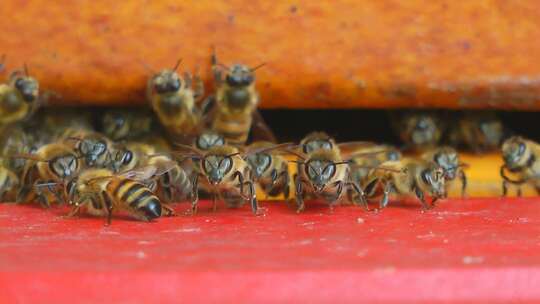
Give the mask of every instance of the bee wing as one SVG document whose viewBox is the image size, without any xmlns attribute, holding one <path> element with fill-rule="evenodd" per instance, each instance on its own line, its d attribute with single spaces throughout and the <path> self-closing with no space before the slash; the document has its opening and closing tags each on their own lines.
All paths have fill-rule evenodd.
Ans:
<svg viewBox="0 0 540 304">
<path fill-rule="evenodd" d="M 262 116 L 258 110 L 255 110 L 252 115 L 253 119 L 252 128 L 252 138 L 255 140 L 262 140 L 269 141 L 273 143 L 274 143 L 278 142 L 274 134 L 267 124 Z"/>
<path fill-rule="evenodd" d="M 244 150 L 244 157 L 255 154 L 267 152 L 276 150 L 277 151 L 281 151 L 288 152 L 296 147 L 297 145 L 293 143 L 284 143 L 280 144 L 276 144 L 271 146 L 265 147 L 261 147 L 253 149 L 248 149 Z"/>
<path fill-rule="evenodd" d="M 355 152 L 347 155 L 347 159 L 350 160 L 354 158 L 361 157 L 368 157 L 379 154 L 384 153 L 390 152 L 392 150 L 385 149 L 381 149 L 379 150 L 363 152 L 362 151 L 358 152 Z"/>
<path fill-rule="evenodd" d="M 364 141 L 352 141 L 350 142 L 345 142 L 337 144 L 337 145 L 340 150 L 342 154 L 345 153 L 352 153 L 357 150 L 361 150 L 370 147 L 376 146 L 377 144 L 372 142 Z"/>
<path fill-rule="evenodd" d="M 44 160 L 34 154 L 23 153 L 21 154 L 15 154 L 7 156 L 7 158 L 18 159 L 23 159 L 30 160 L 38 162 L 45 162 L 48 160 Z"/>
<path fill-rule="evenodd" d="M 162 175 L 168 172 L 178 164 L 174 161 L 168 161 L 166 162 L 162 162 L 159 164 L 154 164 L 143 166 L 127 171 L 117 174 L 120 176 L 131 179 L 141 181 L 145 181 L 150 179 L 154 177 Z"/>
</svg>

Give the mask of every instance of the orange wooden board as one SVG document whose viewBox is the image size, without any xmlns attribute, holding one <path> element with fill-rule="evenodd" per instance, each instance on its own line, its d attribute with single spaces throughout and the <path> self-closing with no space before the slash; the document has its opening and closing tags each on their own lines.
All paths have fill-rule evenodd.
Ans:
<svg viewBox="0 0 540 304">
<path fill-rule="evenodd" d="M 145 82 L 150 73 L 143 65 L 158 69 L 172 66 L 180 56 L 184 61 L 182 69 L 192 70 L 198 66 L 204 79 L 209 80 L 210 47 L 214 44 L 223 63 L 242 62 L 253 66 L 262 62 L 269 64 L 257 72 L 263 108 L 318 108 L 430 106 L 457 108 L 472 108 L 537 109 L 540 105 L 540 40 L 534 38 L 540 36 L 540 2 L 534 0 L 516 1 L 485 0 L 469 1 L 440 0 L 436 1 L 400 1 L 392 0 L 370 1 L 339 0 L 331 1 L 269 1 L 245 0 L 153 1 L 141 2 L 136 0 L 83 2 L 64 0 L 53 1 L 39 0 L 27 1 L 3 0 L 0 4 L 1 19 L 0 52 L 7 55 L 7 72 L 19 67 L 25 62 L 29 65 L 31 73 L 41 80 L 43 87 L 60 93 L 63 98 L 55 103 L 70 104 L 143 104 Z"/>
</svg>

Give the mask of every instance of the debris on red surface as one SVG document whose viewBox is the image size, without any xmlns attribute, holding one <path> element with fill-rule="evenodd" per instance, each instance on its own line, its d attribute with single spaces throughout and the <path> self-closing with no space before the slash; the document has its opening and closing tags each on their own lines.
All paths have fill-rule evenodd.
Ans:
<svg viewBox="0 0 540 304">
<path fill-rule="evenodd" d="M 332 212 L 325 205 L 310 204 L 304 213 L 298 215 L 279 202 L 262 203 L 269 209 L 266 216 L 254 217 L 248 208 L 232 210 L 221 209 L 213 213 L 208 202 L 203 202 L 199 215 L 163 218 L 151 223 L 133 221 L 126 218 L 114 218 L 111 226 L 105 226 L 105 219 L 87 217 L 66 219 L 64 207 L 44 210 L 37 206 L 0 204 L 0 301 L 26 303 L 121 302 L 155 302 L 159 297 L 160 303 L 195 302 L 297 302 L 425 301 L 480 302 L 540 299 L 540 198 L 495 199 L 446 200 L 435 209 L 422 213 L 418 205 L 394 205 L 380 213 L 367 213 L 356 207 L 336 207 Z"/>
</svg>

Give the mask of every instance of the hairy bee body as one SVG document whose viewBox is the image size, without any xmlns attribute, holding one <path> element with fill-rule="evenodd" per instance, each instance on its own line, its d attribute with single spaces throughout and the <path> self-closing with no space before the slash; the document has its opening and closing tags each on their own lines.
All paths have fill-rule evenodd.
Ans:
<svg viewBox="0 0 540 304">
<path fill-rule="evenodd" d="M 540 154 L 540 144 L 533 141 L 518 136 L 514 136 L 504 141 L 501 149 L 504 163 L 501 169 L 500 173 L 503 180 L 503 196 L 507 195 L 507 190 L 509 183 L 518 186 L 518 195 L 521 195 L 521 191 L 520 186 L 525 183 L 532 184 L 536 189 L 539 194 L 540 192 L 540 162 L 538 158 Z M 509 172 L 512 178 L 508 177 Z"/>
<path fill-rule="evenodd" d="M 263 65 L 254 68 L 250 68 L 241 64 L 235 64 L 229 67 L 218 62 L 215 52 L 212 53 L 212 68 L 217 89 L 215 94 L 211 99 L 214 103 L 213 109 L 210 112 L 211 121 L 210 126 L 212 130 L 224 136 L 228 144 L 239 146 L 245 144 L 251 131 L 256 139 L 276 142 L 275 136 L 266 124 L 257 109 L 259 102 L 259 95 L 255 87 L 255 76 L 254 71 Z M 225 68 L 225 75 L 223 75 L 223 68 Z"/>
<path fill-rule="evenodd" d="M 247 141 L 253 120 L 253 114 L 259 102 L 259 98 L 257 93 L 253 84 L 249 86 L 236 88 L 224 84 L 217 89 L 216 98 L 216 113 L 211 128 L 216 132 L 223 135 L 226 139 L 228 143 L 235 145 L 242 145 Z"/>
<path fill-rule="evenodd" d="M 437 199 L 446 197 L 444 170 L 435 163 L 407 158 L 396 161 L 390 161 L 384 162 L 377 168 L 371 169 L 366 181 L 362 186 L 367 197 L 374 197 L 382 194 L 382 198 L 380 202 L 380 208 L 385 208 L 388 203 L 390 193 L 395 193 L 399 196 L 416 196 L 420 201 L 424 209 L 432 208 L 426 203 L 425 196 L 426 193 L 433 197 L 432 206 Z"/>
<path fill-rule="evenodd" d="M 146 185 L 140 182 L 122 176 L 116 175 L 111 171 L 106 169 L 88 169 L 81 174 L 68 190 L 75 206 L 70 215 L 78 213 L 81 209 L 85 209 L 88 214 L 99 216 L 107 216 L 110 223 L 113 212 L 124 211 L 137 220 L 148 221 L 160 217 L 162 213 L 162 206 L 160 201 Z"/>
<path fill-rule="evenodd" d="M 198 196 L 199 176 L 205 177 L 202 183 L 213 195 L 214 201 L 214 209 L 216 208 L 215 201 L 216 195 L 222 198 L 228 207 L 240 207 L 247 201 L 249 201 L 254 214 L 260 214 L 261 210 L 258 206 L 255 190 L 250 168 L 248 164 L 241 155 L 239 149 L 233 146 L 224 145 L 222 146 L 214 146 L 205 152 L 200 156 L 199 167 L 192 184 L 192 213 L 197 212 Z"/>
<path fill-rule="evenodd" d="M 282 194 L 284 195 L 285 199 L 288 199 L 290 190 L 288 161 L 281 154 L 275 151 L 257 153 L 247 156 L 247 161 L 250 166 L 254 179 L 268 196 L 276 196 Z M 246 149 L 251 150 L 255 150 L 263 148 L 269 148 L 275 145 L 269 142 L 255 142 Z"/>
<path fill-rule="evenodd" d="M 114 172 L 123 172 L 132 170 L 139 166 L 143 165 L 147 162 L 148 156 L 156 154 L 157 152 L 154 146 L 145 143 L 139 142 L 127 142 L 127 143 L 119 145 L 114 148 L 114 152 L 112 153 L 111 168 Z"/>
<path fill-rule="evenodd" d="M 18 176 L 22 175 L 25 165 L 29 160 L 22 158 L 14 158 L 10 156 L 31 153 L 34 149 L 34 143 L 20 124 L 15 124 L 13 125 L 7 126 L 1 129 L 0 134 L 0 165 L 14 172 Z"/>
<path fill-rule="evenodd" d="M 372 168 L 376 167 L 385 162 L 390 161 L 396 161 L 402 158 L 401 152 L 397 148 L 387 145 L 378 145 L 374 144 L 351 152 L 350 162 L 351 161 L 350 171 L 351 180 L 361 185 L 365 183 L 368 176 Z"/>
<path fill-rule="evenodd" d="M 190 143 L 200 127 L 201 121 L 201 112 L 196 103 L 197 99 L 203 94 L 204 88 L 201 80 L 196 75 L 195 80 L 195 90 L 192 86 L 192 78 L 190 74 L 186 73 L 182 79 L 176 72 L 177 65 L 174 70 L 165 69 L 150 78 L 147 85 L 147 98 L 152 108 L 162 124 L 175 140 L 185 143 Z"/>
<path fill-rule="evenodd" d="M 17 202 L 28 202 L 37 197 L 42 205 L 49 207 L 52 200 L 63 202 L 59 194 L 60 191 L 58 186 L 77 175 L 81 167 L 78 158 L 78 156 L 72 148 L 61 143 L 53 143 L 40 147 L 32 157 L 26 164 L 21 179 L 21 188 L 17 196 Z M 44 189 L 49 189 L 47 193 L 43 192 Z"/>
<path fill-rule="evenodd" d="M 14 72 L 10 75 L 8 84 L 0 84 L 0 125 L 6 125 L 25 120 L 31 116 L 39 107 L 40 102 L 39 97 L 39 83 L 34 77 L 29 76 L 25 65 L 25 75 L 19 71 Z"/>
</svg>

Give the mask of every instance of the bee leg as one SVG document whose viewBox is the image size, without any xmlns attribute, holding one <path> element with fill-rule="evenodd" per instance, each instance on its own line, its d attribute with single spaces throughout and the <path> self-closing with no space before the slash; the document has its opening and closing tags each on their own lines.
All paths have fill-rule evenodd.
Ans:
<svg viewBox="0 0 540 304">
<path fill-rule="evenodd" d="M 58 202 L 59 203 L 65 203 L 64 199 L 62 198 L 60 192 L 55 189 L 54 189 L 52 185 L 48 185 L 50 186 L 47 186 L 48 190 L 53 194 Z"/>
<path fill-rule="evenodd" d="M 366 211 L 370 211 L 369 206 L 366 199 L 366 195 L 359 185 L 355 182 L 348 182 L 347 185 L 352 187 L 354 191 L 357 195 L 359 197 L 360 203 L 365 210 Z M 355 199 L 351 197 L 351 202 L 356 205 L 358 205 L 358 203 Z"/>
<path fill-rule="evenodd" d="M 384 185 L 383 194 L 383 196 L 380 202 L 379 209 L 383 209 L 387 207 L 388 206 L 390 193 L 394 191 L 394 186 L 392 182 L 391 181 L 387 181 Z"/>
<path fill-rule="evenodd" d="M 502 197 L 506 197 L 508 192 L 508 182 L 504 180 L 503 179 L 502 186 Z"/>
<path fill-rule="evenodd" d="M 462 185 L 461 190 L 461 196 L 462 198 L 466 198 L 467 179 L 467 178 L 464 171 L 462 170 L 459 171 L 459 175 L 461 182 Z"/>
<path fill-rule="evenodd" d="M 217 56 L 215 51 L 215 47 L 212 47 L 211 62 L 213 76 L 216 83 L 216 86 L 218 86 L 222 85 L 223 81 L 223 77 L 221 68 L 218 65 L 218 61 Z"/>
<path fill-rule="evenodd" d="M 522 192 L 521 185 L 518 185 L 517 188 L 517 195 L 518 197 L 522 197 Z"/>
<path fill-rule="evenodd" d="M 294 177 L 296 189 L 295 194 L 296 201 L 297 205 L 297 209 L 296 212 L 298 213 L 302 212 L 305 208 L 305 206 L 303 198 L 303 188 L 302 181 L 298 175 L 299 174 L 295 174 Z"/>
<path fill-rule="evenodd" d="M 34 183 L 34 187 L 37 198 L 40 203 L 41 206 L 45 208 L 50 208 L 51 206 L 48 197 L 43 193 L 42 188 L 40 185 L 42 183 L 38 180 Z"/>
<path fill-rule="evenodd" d="M 419 187 L 415 186 L 414 187 L 414 191 L 417 197 L 420 201 L 425 212 L 425 210 L 430 210 L 430 206 L 427 203 L 425 199 L 424 193 L 422 191 Z"/>
<path fill-rule="evenodd" d="M 199 72 L 196 72 L 193 77 L 193 86 L 192 84 L 194 99 L 199 102 L 204 95 L 205 88 L 204 87 L 204 83 L 198 73 Z"/>
<path fill-rule="evenodd" d="M 252 212 L 256 215 L 263 215 L 265 212 L 264 208 L 260 208 L 258 205 L 257 197 L 256 196 L 255 189 L 254 185 L 252 181 L 247 181 L 246 183 L 248 187 L 249 193 L 249 197 L 252 210 Z"/>
<path fill-rule="evenodd" d="M 217 202 L 216 195 L 213 191 L 212 195 L 213 207 L 212 209 L 214 213 L 215 212 L 217 211 Z"/>
<path fill-rule="evenodd" d="M 104 201 L 105 206 L 104 206 L 107 213 L 107 225 L 111 225 L 112 219 L 112 212 L 113 208 L 112 199 L 109 194 L 105 191 L 103 191 L 101 192 L 102 198 L 103 203 Z"/>
<path fill-rule="evenodd" d="M 162 203 L 162 207 L 164 210 L 164 215 L 167 216 L 176 216 L 176 213 L 172 207 L 168 204 Z"/>
<path fill-rule="evenodd" d="M 192 192 L 191 197 L 192 195 L 191 202 L 191 214 L 194 215 L 197 213 L 198 207 L 198 199 L 199 201 L 198 192 L 198 174 L 195 174 L 192 181 Z"/>
</svg>

